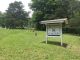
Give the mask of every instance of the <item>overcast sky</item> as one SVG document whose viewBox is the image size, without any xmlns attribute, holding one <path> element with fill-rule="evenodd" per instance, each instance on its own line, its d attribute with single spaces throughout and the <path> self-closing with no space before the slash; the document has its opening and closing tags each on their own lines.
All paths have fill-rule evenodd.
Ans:
<svg viewBox="0 0 80 60">
<path fill-rule="evenodd" d="M 10 3 L 14 2 L 15 1 L 21 1 L 23 3 L 25 11 L 26 10 L 27 11 L 31 11 L 30 16 L 32 15 L 32 12 L 29 8 L 28 3 L 32 2 L 30 1 L 32 0 L 0 0 L 0 11 L 5 12 L 5 9 L 6 11 Z"/>
</svg>

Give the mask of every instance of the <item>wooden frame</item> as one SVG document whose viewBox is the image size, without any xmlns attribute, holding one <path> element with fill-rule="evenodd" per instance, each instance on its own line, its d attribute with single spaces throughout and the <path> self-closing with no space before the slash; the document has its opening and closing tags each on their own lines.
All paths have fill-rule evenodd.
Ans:
<svg viewBox="0 0 80 60">
<path fill-rule="evenodd" d="M 48 37 L 60 37 L 61 41 L 61 47 L 63 45 L 62 40 L 62 24 L 59 24 L 60 26 L 61 31 L 60 29 L 60 35 L 48 35 L 48 24 L 46 24 L 46 43 L 47 45 Z"/>
</svg>

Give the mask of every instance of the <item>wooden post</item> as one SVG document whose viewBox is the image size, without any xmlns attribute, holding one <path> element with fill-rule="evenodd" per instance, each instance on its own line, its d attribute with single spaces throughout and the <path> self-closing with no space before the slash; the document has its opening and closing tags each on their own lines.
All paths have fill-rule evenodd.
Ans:
<svg viewBox="0 0 80 60">
<path fill-rule="evenodd" d="M 61 41 L 61 46 L 63 46 L 62 37 L 62 23 L 61 25 L 61 37 L 60 35 Z"/>
<path fill-rule="evenodd" d="M 48 25 L 46 23 L 46 43 L 47 45 L 48 35 L 47 37 L 48 33 L 48 29 L 47 31 L 48 28 Z"/>
<path fill-rule="evenodd" d="M 61 39 L 61 46 L 63 46 L 62 40 L 62 36 Z"/>
</svg>

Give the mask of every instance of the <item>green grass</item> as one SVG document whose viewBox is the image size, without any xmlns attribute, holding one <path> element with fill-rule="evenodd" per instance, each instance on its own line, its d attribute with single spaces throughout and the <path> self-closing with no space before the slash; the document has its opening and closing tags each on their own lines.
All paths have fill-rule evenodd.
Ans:
<svg viewBox="0 0 80 60">
<path fill-rule="evenodd" d="M 36 36 L 35 37 L 34 32 L 31 31 L 31 32 L 27 30 L 15 30 L 17 29 L 12 30 L 0 29 L 0 60 L 80 60 L 80 36 L 76 36 L 68 34 L 63 34 L 63 42 L 67 44 L 67 45 L 66 47 L 62 47 L 58 45 L 58 42 L 60 42 L 60 39 L 58 38 L 49 38 L 48 42 L 49 40 L 48 44 L 43 43 L 44 40 L 45 42 L 45 32 L 41 31 L 36 32 L 38 33 L 38 36 Z"/>
</svg>

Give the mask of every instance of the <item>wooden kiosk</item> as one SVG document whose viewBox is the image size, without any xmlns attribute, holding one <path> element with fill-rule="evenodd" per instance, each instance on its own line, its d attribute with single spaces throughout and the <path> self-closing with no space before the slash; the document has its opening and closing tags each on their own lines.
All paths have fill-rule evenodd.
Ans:
<svg viewBox="0 0 80 60">
<path fill-rule="evenodd" d="M 61 47 L 63 45 L 62 40 L 62 23 L 68 24 L 67 18 L 63 18 L 65 19 L 59 19 L 51 20 L 41 21 L 41 24 L 45 24 L 46 26 L 46 45 L 47 43 L 48 37 L 60 37 L 61 41 Z"/>
</svg>

